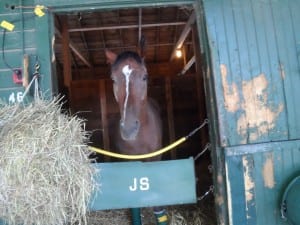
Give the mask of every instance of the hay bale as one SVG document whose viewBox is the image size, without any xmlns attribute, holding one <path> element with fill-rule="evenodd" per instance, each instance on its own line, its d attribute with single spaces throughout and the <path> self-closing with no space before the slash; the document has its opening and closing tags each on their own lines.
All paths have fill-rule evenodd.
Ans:
<svg viewBox="0 0 300 225">
<path fill-rule="evenodd" d="M 93 178 L 96 172 L 88 158 L 89 152 L 86 144 L 88 135 L 83 126 L 83 121 L 75 117 L 70 117 L 65 114 L 61 113 L 61 106 L 58 100 L 56 99 L 50 102 L 39 100 L 32 104 L 25 107 L 14 105 L 3 105 L 0 109 L 0 217 L 6 221 L 11 225 L 19 224 L 28 225 L 59 225 L 69 223 L 86 224 L 86 218 L 87 204 L 91 194 L 97 186 Z"/>
</svg>

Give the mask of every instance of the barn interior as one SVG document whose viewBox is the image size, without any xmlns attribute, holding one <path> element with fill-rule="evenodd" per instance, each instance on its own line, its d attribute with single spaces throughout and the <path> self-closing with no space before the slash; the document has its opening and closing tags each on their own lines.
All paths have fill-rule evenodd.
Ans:
<svg viewBox="0 0 300 225">
<path fill-rule="evenodd" d="M 113 95 L 112 84 L 110 77 L 110 66 L 107 62 L 104 51 L 108 49 L 117 53 L 129 50 L 138 52 L 145 60 L 149 75 L 148 95 L 157 101 L 160 107 L 163 124 L 163 146 L 167 146 L 179 138 L 187 135 L 196 128 L 203 124 L 207 117 L 203 79 L 206 64 L 202 57 L 196 22 L 196 17 L 192 6 L 188 5 L 179 6 L 134 8 L 94 11 L 94 10 L 64 14 L 56 14 L 55 19 L 55 46 L 56 68 L 58 80 L 58 89 L 60 93 L 66 96 L 66 106 L 70 111 L 86 121 L 86 129 L 91 132 L 90 145 L 111 150 L 112 142 L 109 135 L 110 124 L 119 118 L 119 111 Z M 207 124 L 184 143 L 163 155 L 163 160 L 197 157 L 195 162 L 198 179 L 198 191 L 200 196 L 208 190 L 212 184 L 210 165 L 210 155 L 208 145 L 209 141 Z M 115 159 L 98 155 L 94 155 L 100 161 L 114 161 Z"/>
</svg>

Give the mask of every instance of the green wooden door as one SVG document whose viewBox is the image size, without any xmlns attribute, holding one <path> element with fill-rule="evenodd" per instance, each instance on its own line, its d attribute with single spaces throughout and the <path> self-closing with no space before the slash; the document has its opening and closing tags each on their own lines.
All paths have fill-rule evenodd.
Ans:
<svg viewBox="0 0 300 225">
<path fill-rule="evenodd" d="M 272 0 L 268 1 L 204 0 L 204 9 L 212 63 L 212 70 L 210 79 L 215 103 L 215 115 L 217 131 L 215 142 L 220 161 L 219 166 L 225 166 L 226 181 L 221 175 L 219 182 L 226 184 L 229 224 L 262 224 L 267 225 L 288 224 L 280 218 L 280 198 L 285 185 L 300 171 L 299 158 L 300 121 L 296 118 L 300 113 L 300 106 L 298 102 L 300 80 L 299 59 L 300 26 L 295 25 L 300 23 L 300 17 L 298 11 L 300 7 L 300 2 L 291 0 L 283 1 Z"/>
</svg>

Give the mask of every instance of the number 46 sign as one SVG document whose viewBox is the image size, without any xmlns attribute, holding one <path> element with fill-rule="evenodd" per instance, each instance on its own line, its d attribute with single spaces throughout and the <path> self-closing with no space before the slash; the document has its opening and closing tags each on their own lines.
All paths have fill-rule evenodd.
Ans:
<svg viewBox="0 0 300 225">
<path fill-rule="evenodd" d="M 12 92 L 9 96 L 8 100 L 10 104 L 17 103 L 19 103 L 23 101 L 23 92 L 19 91 L 20 92 Z"/>
</svg>

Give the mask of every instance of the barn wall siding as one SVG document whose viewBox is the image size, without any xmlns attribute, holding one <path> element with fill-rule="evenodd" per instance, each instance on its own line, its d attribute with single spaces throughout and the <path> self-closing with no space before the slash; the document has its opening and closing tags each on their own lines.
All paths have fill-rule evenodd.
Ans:
<svg viewBox="0 0 300 225">
<path fill-rule="evenodd" d="M 0 37 L 1 45 L 0 76 L 0 98 L 5 101 L 10 103 L 20 101 L 24 90 L 23 84 L 17 84 L 13 82 L 13 73 L 11 68 L 15 69 L 16 68 L 23 69 L 23 59 L 24 55 L 28 55 L 30 64 L 29 69 L 29 82 L 34 72 L 34 66 L 37 61 L 40 65 L 40 87 L 43 92 L 48 94 L 44 96 L 50 95 L 56 91 L 55 80 L 55 76 L 52 76 L 53 69 L 52 67 L 53 63 L 51 39 L 48 34 L 53 34 L 51 24 L 52 17 L 47 14 L 41 18 L 36 16 L 33 12 L 33 1 L 28 1 L 20 3 L 20 1 L 14 0 L 10 1 L 0 1 L 0 22 L 7 21 L 13 24 L 14 28 L 12 31 L 1 29 Z M 3 56 L 4 54 L 5 60 L 4 62 Z"/>
<path fill-rule="evenodd" d="M 82 10 L 86 10 L 105 9 L 109 8 L 111 9 L 129 7 L 133 7 L 154 6 L 161 6 L 181 4 L 190 4 L 194 3 L 194 0 L 138 0 L 140 1 L 132 0 L 102 0 L 100 5 L 98 0 L 85 0 L 84 2 L 81 0 L 67 0 L 63 1 L 59 0 L 35 0 L 35 3 L 38 4 L 46 5 L 52 8 L 57 12 L 64 11 L 62 12 L 67 12 L 67 11 L 71 12 L 80 8 Z"/>
<path fill-rule="evenodd" d="M 287 185 L 295 176 L 299 174 L 300 163 L 299 152 L 300 141 L 284 141 L 286 142 L 270 143 L 235 147 L 227 148 L 225 153 L 226 161 L 227 184 L 229 192 L 228 199 L 228 206 L 231 224 L 263 224 L 268 225 L 285 224 L 281 217 L 280 209 L 280 205 L 284 190 Z"/>
<path fill-rule="evenodd" d="M 13 68 L 22 68 L 23 53 L 31 54 L 35 52 L 34 37 L 33 32 L 34 34 L 34 26 L 32 22 L 21 23 L 22 18 L 19 10 L 11 10 L 7 5 L 6 7 L 5 2 L 0 2 L 0 22 L 5 20 L 14 24 L 16 28 L 12 31 L 4 31 L 4 29 L 1 29 L 1 49 L 0 72 L 0 96 L 3 101 L 4 98 L 7 102 L 9 98 L 13 92 L 15 101 L 17 97 L 17 93 L 22 93 L 23 89 L 21 86 L 14 83 L 12 77 L 12 72 L 10 68 L 4 63 L 3 54 L 5 58 L 7 63 Z M 11 1 L 12 4 L 16 3 L 16 1 Z"/>
<path fill-rule="evenodd" d="M 220 144 L 219 129 L 217 109 L 217 105 L 215 87 L 215 79 L 213 75 L 213 64 L 211 58 L 215 57 L 212 53 L 218 50 L 209 44 L 209 38 L 208 33 L 211 30 L 207 29 L 207 16 L 209 16 L 209 13 L 202 3 L 203 2 L 197 1 L 195 5 L 197 21 L 198 33 L 201 42 L 200 46 L 202 55 L 204 60 L 206 61 L 205 66 L 201 68 L 203 72 L 204 77 L 203 77 L 205 93 L 206 97 L 206 106 L 207 112 L 209 119 L 209 133 L 211 145 L 211 156 L 213 172 L 215 207 L 217 216 L 217 220 L 218 224 L 228 224 L 227 194 L 226 193 L 225 169 L 224 158 L 224 152 Z"/>
<path fill-rule="evenodd" d="M 286 1 L 269 0 L 265 1 L 211 0 L 204 2 L 205 11 L 211 48 L 213 52 L 213 71 L 215 83 L 215 90 L 217 98 L 218 114 L 221 143 L 223 147 L 243 144 L 296 139 L 300 138 L 300 122 L 296 119 L 300 112 L 300 108 L 297 99 L 300 90 L 296 87 L 300 85 L 299 58 L 300 28 L 295 25 L 300 23 L 300 15 L 296 13 L 300 6 L 300 1 Z"/>
<path fill-rule="evenodd" d="M 205 72 L 205 86 L 207 106 L 210 117 L 210 134 L 212 145 L 212 156 L 214 172 L 215 193 L 219 224 L 254 224 L 275 225 L 286 224 L 280 219 L 279 202 L 284 186 L 300 171 L 300 142 L 295 139 L 300 139 L 300 122 L 297 118 L 300 113 L 300 106 L 297 99 L 300 94 L 300 16 L 299 12 L 300 0 L 255 0 L 250 1 L 230 0 L 203 0 L 203 9 L 201 0 L 197 0 L 195 6 L 198 10 L 197 19 L 202 53 L 205 54 L 209 67 L 202 68 Z M 54 61 L 52 49 L 53 37 L 53 19 L 51 13 L 41 18 L 24 19 L 24 23 L 16 22 L 14 31 L 6 32 L 4 52 L 7 60 L 12 67 L 21 68 L 23 55 L 30 54 L 32 69 L 37 55 L 41 68 L 41 89 L 49 94 L 55 93 L 53 66 Z M 84 2 L 80 0 L 67 1 L 53 0 L 0 0 L 0 22 L 4 19 L 10 21 L 19 20 L 23 16 L 29 17 L 33 14 L 31 9 L 12 8 L 13 5 L 31 6 L 37 4 L 51 6 L 54 12 L 71 11 L 75 9 L 108 8 L 168 5 L 184 3 L 194 3 L 194 1 L 151 1 L 145 0 L 141 1 L 111 0 L 101 1 L 101 5 L 95 0 L 88 0 Z M 0 57 L 0 98 L 8 99 L 12 93 L 22 93 L 25 89 L 20 85 L 14 84 L 11 77 L 12 73 Z M 204 44 L 206 40 L 206 32 L 208 37 L 208 45 Z M 0 32 L 0 42 L 4 33 Z"/>
<path fill-rule="evenodd" d="M 214 99 L 214 103 L 211 107 L 216 107 L 216 115 L 213 120 L 218 124 L 215 130 L 217 134 L 215 152 L 212 153 L 214 164 L 218 166 L 215 181 L 216 187 L 216 204 L 220 213 L 219 218 L 227 218 L 224 223 L 219 219 L 219 223 L 235 225 L 244 224 L 263 225 L 276 225 L 287 224 L 280 216 L 280 201 L 287 183 L 294 177 L 299 175 L 300 167 L 299 141 L 300 133 L 300 123 L 296 116 L 300 114 L 300 107 L 296 100 L 299 95 L 300 76 L 299 61 L 300 27 L 295 25 L 300 23 L 300 16 L 296 12 L 300 7 L 300 1 L 287 0 L 283 1 L 273 0 L 244 1 L 232 0 L 204 0 L 204 11 L 207 24 L 207 31 L 211 57 L 211 67 L 212 71 L 210 81 L 213 87 L 211 95 Z M 224 198 L 227 202 L 223 205 L 217 201 Z M 226 192 L 226 197 L 220 198 L 224 188 Z"/>
</svg>

